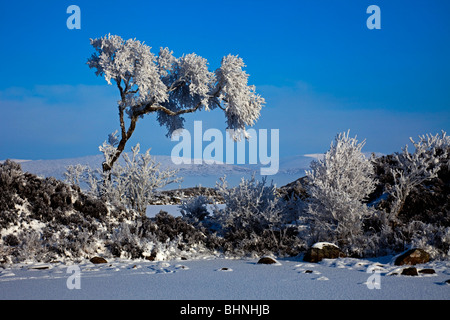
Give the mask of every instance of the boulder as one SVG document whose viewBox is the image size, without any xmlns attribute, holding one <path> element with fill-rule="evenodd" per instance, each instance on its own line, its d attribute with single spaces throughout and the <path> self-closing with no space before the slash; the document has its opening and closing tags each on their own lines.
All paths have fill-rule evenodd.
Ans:
<svg viewBox="0 0 450 320">
<path fill-rule="evenodd" d="M 277 264 L 278 262 L 272 258 L 268 257 L 263 257 L 256 263 L 261 264 Z"/>
<path fill-rule="evenodd" d="M 307 188 L 308 182 L 308 178 L 306 177 L 302 177 L 286 185 L 281 187 L 277 190 L 280 196 L 287 200 L 293 199 L 299 197 L 303 200 L 307 198 L 308 197 Z"/>
<path fill-rule="evenodd" d="M 396 265 L 414 265 L 419 264 L 426 263 L 430 261 L 430 256 L 427 252 L 422 249 L 416 248 L 409 250 L 397 257 L 394 263 Z"/>
<path fill-rule="evenodd" d="M 414 267 L 410 267 L 403 269 L 401 275 L 414 276 L 418 276 L 418 272 L 416 268 Z"/>
<path fill-rule="evenodd" d="M 49 266 L 34 266 L 36 267 L 32 267 L 29 269 L 38 270 L 44 270 L 49 269 Z"/>
<path fill-rule="evenodd" d="M 90 261 L 91 262 L 94 264 L 96 264 L 107 263 L 107 262 L 104 258 L 96 256 L 96 257 L 91 258 Z"/>
<path fill-rule="evenodd" d="M 427 269 L 422 269 L 418 271 L 421 274 L 434 274 L 436 273 L 434 269 L 430 268 L 425 268 Z"/>
<path fill-rule="evenodd" d="M 335 245 L 331 243 L 325 242 L 320 242 L 315 244 L 310 248 L 308 249 L 303 258 L 303 261 L 316 263 L 324 259 L 334 259 L 347 256 Z"/>
</svg>

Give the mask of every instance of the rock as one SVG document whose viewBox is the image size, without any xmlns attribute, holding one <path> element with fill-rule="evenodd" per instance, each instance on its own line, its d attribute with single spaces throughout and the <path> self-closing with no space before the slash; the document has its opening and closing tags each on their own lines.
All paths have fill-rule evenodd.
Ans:
<svg viewBox="0 0 450 320">
<path fill-rule="evenodd" d="M 90 261 L 91 262 L 94 264 L 96 264 L 107 263 L 107 262 L 104 258 L 96 256 L 96 257 L 91 258 Z"/>
<path fill-rule="evenodd" d="M 47 266 L 38 266 L 34 267 L 29 268 L 31 269 L 38 270 L 42 270 L 49 269 L 49 267 Z"/>
<path fill-rule="evenodd" d="M 335 244 L 329 243 L 320 242 L 315 244 L 310 248 L 308 249 L 303 258 L 303 261 L 309 262 L 313 262 L 315 263 L 320 261 L 323 259 L 335 259 L 340 257 L 344 257 L 346 256 Z"/>
<path fill-rule="evenodd" d="M 403 269 L 401 275 L 413 276 L 417 276 L 418 274 L 418 272 L 416 268 L 414 267 L 411 267 Z"/>
<path fill-rule="evenodd" d="M 434 274 L 436 273 L 435 270 L 430 268 L 425 268 L 427 269 L 422 269 L 418 271 L 421 274 Z"/>
<path fill-rule="evenodd" d="M 286 185 L 281 187 L 277 190 L 280 196 L 287 200 L 299 197 L 304 201 L 307 197 L 308 199 L 308 194 L 306 190 L 307 188 L 308 182 L 308 178 L 306 177 L 302 177 Z"/>
<path fill-rule="evenodd" d="M 448 285 L 450 285 L 450 279 L 449 279 L 444 282 Z"/>
<path fill-rule="evenodd" d="M 426 263 L 430 261 L 430 256 L 427 252 L 422 249 L 416 248 L 409 250 L 404 253 L 396 258 L 395 263 L 395 265 L 414 265 L 419 264 Z"/>
<path fill-rule="evenodd" d="M 269 257 L 265 257 L 261 258 L 257 263 L 260 264 L 274 264 L 278 263 L 277 261 Z"/>
<path fill-rule="evenodd" d="M 311 270 L 305 270 L 304 273 L 307 274 L 313 273 L 313 271 Z"/>
<path fill-rule="evenodd" d="M 223 268 L 218 269 L 218 271 L 227 272 L 229 272 L 234 271 L 230 268 L 226 267 L 221 267 Z"/>
</svg>

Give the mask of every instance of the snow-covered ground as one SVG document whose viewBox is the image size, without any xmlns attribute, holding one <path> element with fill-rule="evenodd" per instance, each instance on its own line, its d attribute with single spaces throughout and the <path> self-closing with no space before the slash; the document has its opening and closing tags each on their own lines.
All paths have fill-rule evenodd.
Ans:
<svg viewBox="0 0 450 320">
<path fill-rule="evenodd" d="M 161 262 L 121 260 L 112 260 L 104 264 L 93 264 L 89 261 L 70 266 L 62 263 L 40 264 L 19 264 L 7 269 L 0 269 L 0 299 L 141 299 L 200 300 L 279 300 L 329 299 L 388 300 L 419 299 L 450 300 L 450 285 L 444 282 L 450 278 L 450 262 L 431 262 L 426 265 L 415 266 L 419 269 L 424 268 L 433 268 L 437 273 L 433 275 L 405 276 L 392 274 L 403 268 L 392 265 L 392 256 L 370 260 L 343 258 L 312 263 L 303 262 L 302 258 L 278 259 L 278 264 L 267 265 L 257 264 L 258 259 L 227 259 L 219 257 L 200 257 L 195 260 L 178 260 Z"/>
<path fill-rule="evenodd" d="M 105 264 L 94 264 L 87 260 L 74 264 L 69 262 L 39 263 L 22 263 L 0 267 L 0 300 L 37 299 L 41 300 L 80 299 L 87 300 L 100 299 L 199 300 L 306 300 L 332 299 L 381 300 L 409 300 L 413 299 L 450 300 L 450 261 L 433 261 L 423 265 L 417 265 L 416 269 L 433 269 L 436 273 L 413 276 L 400 275 L 405 266 L 399 267 L 394 265 L 392 256 L 373 259 L 342 258 L 331 260 L 326 259 L 318 263 L 303 262 L 303 256 L 279 259 L 277 264 L 267 265 L 257 264 L 258 259 L 243 258 L 235 259 L 197 254 L 187 260 L 180 256 L 177 260 L 163 261 L 110 259 Z M 180 215 L 178 205 L 150 206 L 146 215 L 153 216 L 162 209 L 174 215 Z"/>
<path fill-rule="evenodd" d="M 390 256 L 371 259 L 342 258 L 336 259 L 326 259 L 318 263 L 303 262 L 303 256 L 279 259 L 277 264 L 267 265 L 257 264 L 258 259 L 233 259 L 220 256 L 205 256 L 200 254 L 187 260 L 181 257 L 177 260 L 161 261 L 110 259 L 104 264 L 94 264 L 87 260 L 75 265 L 63 262 L 47 263 L 20 263 L 0 270 L 0 300 L 35 299 L 46 300 L 59 299 L 77 299 L 90 300 L 94 299 L 199 300 L 319 300 L 323 299 L 388 300 L 450 300 L 450 285 L 445 282 L 450 279 L 450 261 L 435 261 L 422 265 L 414 266 L 418 269 L 433 269 L 436 274 L 421 274 L 414 276 L 401 275 L 401 270 L 409 266 L 394 266 L 394 257 Z M 178 205 L 148 206 L 147 215 L 151 217 L 163 210 L 175 216 L 180 216 Z"/>
</svg>

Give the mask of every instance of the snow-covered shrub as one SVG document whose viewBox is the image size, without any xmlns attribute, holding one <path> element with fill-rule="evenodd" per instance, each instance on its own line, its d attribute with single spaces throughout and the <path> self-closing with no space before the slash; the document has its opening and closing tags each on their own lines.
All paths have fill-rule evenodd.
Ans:
<svg viewBox="0 0 450 320">
<path fill-rule="evenodd" d="M 18 209 L 16 208 L 16 204 L 19 205 L 23 204 L 23 201 L 18 199 L 15 190 L 16 189 L 20 188 L 22 184 L 21 177 L 23 174 L 20 166 L 21 165 L 7 159 L 3 164 L 0 162 L 0 211 L 2 215 L 2 219 L 0 219 L 0 228 L 6 228 L 10 223 L 12 224 L 16 223 L 18 216 Z"/>
<path fill-rule="evenodd" d="M 420 221 L 413 221 L 403 226 L 402 230 L 405 242 L 412 247 L 422 248 L 430 254 L 433 259 L 440 258 L 447 258 L 450 254 L 450 227 L 447 227 L 435 224 L 424 223 Z"/>
<path fill-rule="evenodd" d="M 212 201 L 208 197 L 201 195 L 187 199 L 181 201 L 180 209 L 183 219 L 184 219 L 192 224 L 196 224 L 204 220 L 210 213 L 208 210 L 208 204 Z"/>
<path fill-rule="evenodd" d="M 42 261 L 47 262 L 62 259 L 74 259 L 88 257 L 99 250 L 99 245 L 107 239 L 107 232 L 112 229 L 120 220 L 135 219 L 133 213 L 122 208 L 109 206 L 99 199 L 83 194 L 79 188 L 75 188 L 53 178 L 41 178 L 29 173 L 22 172 L 19 165 L 7 160 L 4 164 L 0 164 L 0 198 L 8 201 L 8 203 L 0 201 L 0 244 L 3 254 L 7 253 L 5 257 L 0 257 L 0 261 L 11 263 L 26 261 Z"/>
<path fill-rule="evenodd" d="M 248 180 L 243 178 L 238 186 L 229 188 L 224 177 L 217 185 L 218 192 L 223 197 L 225 205 L 224 209 L 214 208 L 214 218 L 221 226 L 222 230 L 222 234 L 225 240 L 224 250 L 233 252 L 238 254 L 267 253 L 274 252 L 284 255 L 294 254 L 298 253 L 298 249 L 297 227 L 291 223 L 296 220 L 291 214 L 286 214 L 285 202 L 279 197 L 275 185 L 266 185 L 266 177 L 261 181 L 257 181 L 254 176 Z"/>
<path fill-rule="evenodd" d="M 446 235 L 450 226 L 450 177 L 449 163 L 450 153 L 450 140 L 444 131 L 440 134 L 420 136 L 418 141 L 411 140 L 414 146 L 414 152 L 410 153 L 406 147 L 399 153 L 388 155 L 375 159 L 375 170 L 378 182 L 376 190 L 371 196 L 372 204 L 377 207 L 377 212 L 365 221 L 365 231 L 369 234 L 367 238 L 374 242 L 373 251 L 376 255 L 393 253 L 406 250 L 409 246 L 418 246 L 424 248 L 435 256 L 443 257 L 448 254 L 448 243 Z"/>
<path fill-rule="evenodd" d="M 129 206 L 144 215 L 148 204 L 153 200 L 156 189 L 161 188 L 171 183 L 178 182 L 181 180 L 175 177 L 178 171 L 169 169 L 165 170 L 160 170 L 160 163 L 157 163 L 150 155 L 149 150 L 144 154 L 139 154 L 140 148 L 138 143 L 132 150 L 132 155 L 130 158 L 126 152 L 123 156 L 125 161 L 125 165 L 114 178 L 117 182 L 117 186 L 112 186 L 116 190 L 121 189 L 124 191 L 122 199 L 125 198 L 124 204 Z M 120 185 L 122 188 L 115 188 Z M 111 170 L 113 175 L 115 170 Z"/>
<path fill-rule="evenodd" d="M 40 234 L 35 230 L 31 230 L 27 232 L 24 231 L 20 232 L 18 236 L 21 240 L 19 246 L 20 246 L 20 250 L 15 251 L 16 258 L 20 261 L 36 261 L 34 260 L 40 261 L 44 260 L 46 256 L 45 248 L 42 246 L 42 242 L 40 238 Z"/>
<path fill-rule="evenodd" d="M 113 230 L 109 244 L 110 249 L 113 256 L 124 258 L 128 258 L 135 259 L 144 257 L 146 249 L 150 251 L 146 254 L 150 257 L 151 253 L 151 247 L 147 248 L 147 242 L 150 242 L 147 237 L 143 237 L 136 228 L 135 226 L 131 226 L 134 227 L 134 233 L 130 230 L 130 224 L 126 222 L 122 222 L 117 228 Z"/>
<path fill-rule="evenodd" d="M 311 162 L 311 170 L 305 172 L 309 181 L 307 188 L 309 194 L 307 212 L 310 224 L 311 242 L 326 241 L 338 244 L 340 248 L 356 253 L 360 253 L 363 239 L 363 220 L 374 213 L 366 204 L 368 197 L 375 189 L 374 171 L 371 159 L 367 159 L 361 151 L 365 141 L 359 143 L 356 138 L 351 138 L 348 133 L 341 133 L 336 136 L 334 141 L 324 156 L 323 160 L 319 160 Z"/>
<path fill-rule="evenodd" d="M 281 223 L 281 217 L 282 209 L 278 202 L 276 187 L 272 184 L 269 186 L 266 185 L 266 177 L 261 181 L 257 181 L 254 176 L 249 180 L 242 178 L 238 186 L 229 189 L 226 179 L 222 178 L 220 183 L 217 184 L 217 189 L 224 199 L 226 207 L 215 211 L 216 217 L 221 223 L 224 228 L 239 230 L 252 231 L 260 232 L 264 229 L 273 225 Z"/>
<path fill-rule="evenodd" d="M 174 217 L 162 212 L 157 215 L 154 221 L 122 206 L 117 206 L 81 192 L 80 188 L 71 186 L 53 178 L 43 179 L 31 174 L 22 172 L 19 165 L 9 161 L 0 165 L 1 198 L 7 200 L 0 206 L 0 263 L 13 263 L 25 261 L 37 261 L 48 262 L 58 260 L 76 260 L 89 258 L 96 255 L 107 257 L 166 259 L 189 255 L 198 252 L 212 252 L 220 248 L 222 240 L 200 226 L 196 228 L 179 217 Z"/>
<path fill-rule="evenodd" d="M 415 149 L 413 153 L 409 153 L 407 144 L 403 149 L 401 153 L 394 154 L 396 165 L 391 171 L 394 181 L 393 187 L 389 191 L 394 200 L 390 210 L 390 219 L 395 220 L 402 210 L 406 200 L 413 189 L 418 186 L 429 180 L 437 177 L 442 167 L 448 168 L 450 164 L 449 160 L 450 150 L 450 137 L 446 135 L 446 132 L 442 131 L 441 135 L 438 134 L 434 135 L 429 134 L 420 136 L 416 143 L 411 137 L 410 139 Z"/>
<path fill-rule="evenodd" d="M 124 164 L 118 163 L 109 171 L 105 172 L 102 170 L 94 170 L 86 166 L 68 166 L 65 174 L 66 182 L 75 184 L 79 186 L 88 185 L 88 193 L 112 203 L 118 203 L 145 215 L 146 209 L 154 198 L 156 190 L 172 183 L 180 181 L 176 176 L 178 170 L 164 169 L 159 168 L 161 164 L 156 162 L 150 155 L 150 149 L 143 154 L 140 153 L 140 146 L 138 143 L 132 150 L 131 156 L 126 153 L 122 154 Z M 106 162 L 110 158 L 115 151 L 115 146 L 117 143 L 117 131 L 109 135 L 108 143 L 105 141 L 99 148 L 103 154 Z"/>
<path fill-rule="evenodd" d="M 162 211 L 157 214 L 153 220 L 146 217 L 140 217 L 134 220 L 121 223 L 119 227 L 113 230 L 112 236 L 110 241 L 108 241 L 108 246 L 114 256 L 128 258 L 164 259 L 173 258 L 188 254 L 192 251 L 197 251 L 212 252 L 221 246 L 220 239 L 209 233 L 205 229 L 197 228 L 183 220 L 181 217 L 174 217 L 166 212 Z"/>
<path fill-rule="evenodd" d="M 175 217 L 165 212 L 162 211 L 156 215 L 154 222 L 156 226 L 154 233 L 157 237 L 159 241 L 163 243 L 175 239 L 179 236 L 180 240 L 179 247 L 186 250 L 191 247 L 200 244 L 212 249 L 217 249 L 218 239 L 215 239 L 215 235 L 209 232 L 204 227 L 196 228 L 191 224 L 187 222 L 181 217 Z"/>
</svg>

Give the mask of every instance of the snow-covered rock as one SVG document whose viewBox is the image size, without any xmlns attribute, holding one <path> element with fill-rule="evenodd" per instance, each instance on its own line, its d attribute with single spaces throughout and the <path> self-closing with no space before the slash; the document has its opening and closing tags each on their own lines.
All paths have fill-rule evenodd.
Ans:
<svg viewBox="0 0 450 320">
<path fill-rule="evenodd" d="M 316 243 L 308 249 L 303 258 L 304 261 L 309 262 L 319 262 L 325 259 L 334 259 L 347 256 L 339 249 L 339 247 L 332 243 L 326 242 L 319 242 Z"/>
<path fill-rule="evenodd" d="M 318 242 L 314 244 L 313 245 L 311 248 L 322 249 L 326 246 L 333 246 L 337 248 L 338 248 L 338 246 L 332 243 L 328 242 Z"/>
<path fill-rule="evenodd" d="M 425 251 L 425 250 L 418 248 L 414 248 L 405 252 L 397 257 L 395 261 L 395 265 L 414 265 L 419 264 L 426 263 L 430 261 L 430 254 Z"/>
</svg>

